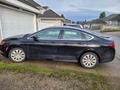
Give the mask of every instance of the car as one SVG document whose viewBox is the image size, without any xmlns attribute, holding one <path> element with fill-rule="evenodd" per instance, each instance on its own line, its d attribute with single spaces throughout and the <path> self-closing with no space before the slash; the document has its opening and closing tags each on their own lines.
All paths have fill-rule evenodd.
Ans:
<svg viewBox="0 0 120 90">
<path fill-rule="evenodd" d="M 87 30 L 82 30 L 78 28 L 64 26 L 62 27 L 50 27 L 39 31 L 32 34 L 20 35 L 4 39 L 1 43 L 0 46 L 0 50 L 2 55 L 7 57 L 14 62 L 21 62 L 27 59 L 29 60 L 30 58 L 31 60 L 38 59 L 60 59 L 73 60 L 71 61 L 77 60 L 77 61 L 82 67 L 87 68 L 92 68 L 101 63 L 103 63 L 113 61 L 113 60 L 115 56 L 115 46 L 114 41 L 93 33 Z"/>
<path fill-rule="evenodd" d="M 64 26 L 68 26 L 78 28 L 83 29 L 83 26 L 80 24 L 64 24 Z"/>
</svg>

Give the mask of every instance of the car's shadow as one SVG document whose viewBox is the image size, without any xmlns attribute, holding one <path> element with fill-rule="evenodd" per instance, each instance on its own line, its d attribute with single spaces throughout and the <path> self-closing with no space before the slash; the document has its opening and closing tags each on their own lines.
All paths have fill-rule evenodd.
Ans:
<svg viewBox="0 0 120 90">
<path fill-rule="evenodd" d="M 91 69 L 82 68 L 78 62 L 74 60 L 69 61 L 71 60 L 64 60 L 50 59 L 35 59 L 33 60 L 25 60 L 25 61 L 20 63 L 16 63 L 17 64 L 29 64 L 38 65 L 45 66 L 43 65 L 47 66 L 47 65 L 51 67 L 57 66 L 60 67 L 70 67 L 76 69 L 80 69 L 85 70 L 83 69 L 91 71 L 92 70 L 97 70 L 105 68 L 108 68 L 110 66 L 107 64 L 100 64 L 95 67 Z M 15 63 L 13 62 L 9 60 L 9 59 L 2 56 L 0 56 L 0 60 L 6 63 Z"/>
</svg>

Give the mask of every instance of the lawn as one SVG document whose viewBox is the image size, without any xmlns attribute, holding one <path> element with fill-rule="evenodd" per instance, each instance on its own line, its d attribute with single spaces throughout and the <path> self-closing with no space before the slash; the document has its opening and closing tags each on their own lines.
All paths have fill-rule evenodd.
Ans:
<svg viewBox="0 0 120 90">
<path fill-rule="evenodd" d="M 25 74 L 23 73 L 31 73 L 29 74 L 33 73 L 35 75 L 40 75 L 40 77 L 54 78 L 58 80 L 60 80 L 69 81 L 66 83 L 70 83 L 69 80 L 77 80 L 77 82 L 81 82 L 84 87 L 86 87 L 85 86 L 87 82 L 88 86 L 87 84 L 86 88 L 89 88 L 89 90 L 96 90 L 100 89 L 109 90 L 110 88 L 110 87 L 106 78 L 103 76 L 99 74 L 94 73 L 80 72 L 72 70 L 64 69 L 51 68 L 42 66 L 37 66 L 30 64 L 22 64 L 12 63 L 8 63 L 1 61 L 0 62 L 0 69 L 1 73 L 3 71 L 11 72 L 15 73 L 12 75 L 21 73 Z"/>
</svg>

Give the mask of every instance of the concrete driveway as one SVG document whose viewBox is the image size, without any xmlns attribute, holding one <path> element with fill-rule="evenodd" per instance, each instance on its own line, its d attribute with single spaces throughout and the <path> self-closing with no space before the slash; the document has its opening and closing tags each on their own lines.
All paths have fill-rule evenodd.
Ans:
<svg viewBox="0 0 120 90">
<path fill-rule="evenodd" d="M 113 38 L 115 42 L 116 48 L 115 47 L 116 51 L 116 55 L 114 61 L 109 63 L 103 64 L 102 64 L 96 68 L 97 71 L 102 74 L 107 75 L 113 76 L 120 77 L 120 32 L 108 32 L 110 33 L 105 33 L 103 34 L 108 35 L 112 37 L 113 37 Z"/>
<path fill-rule="evenodd" d="M 102 64 L 98 65 L 96 68 L 92 69 L 85 69 L 81 67 L 75 63 L 61 62 L 51 61 L 47 60 L 49 61 L 44 60 L 46 61 L 42 60 L 34 60 L 36 61 L 30 60 L 19 64 L 31 64 L 39 66 L 43 66 L 51 68 L 55 68 L 68 69 L 77 71 L 88 72 L 97 73 L 102 75 L 116 77 L 120 77 L 120 32 L 115 33 L 111 32 L 113 33 L 103 33 L 106 35 L 111 35 L 109 36 L 113 37 L 114 40 L 116 45 L 116 56 L 114 60 L 113 61 L 113 62 Z M 10 61 L 6 60 L 5 59 L 5 58 L 0 58 L 2 59 L 8 62 Z"/>
</svg>

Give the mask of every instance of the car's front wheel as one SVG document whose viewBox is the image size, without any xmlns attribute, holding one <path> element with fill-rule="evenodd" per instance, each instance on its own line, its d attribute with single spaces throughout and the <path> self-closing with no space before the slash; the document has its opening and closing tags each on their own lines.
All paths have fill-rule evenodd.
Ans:
<svg viewBox="0 0 120 90">
<path fill-rule="evenodd" d="M 21 62 L 25 60 L 26 56 L 25 51 L 21 48 L 14 48 L 10 50 L 9 53 L 9 58 L 14 62 Z"/>
<path fill-rule="evenodd" d="M 82 67 L 88 68 L 92 68 L 96 66 L 98 64 L 99 60 L 98 56 L 94 53 L 92 52 L 87 52 L 83 54 L 80 59 L 80 63 Z"/>
</svg>

